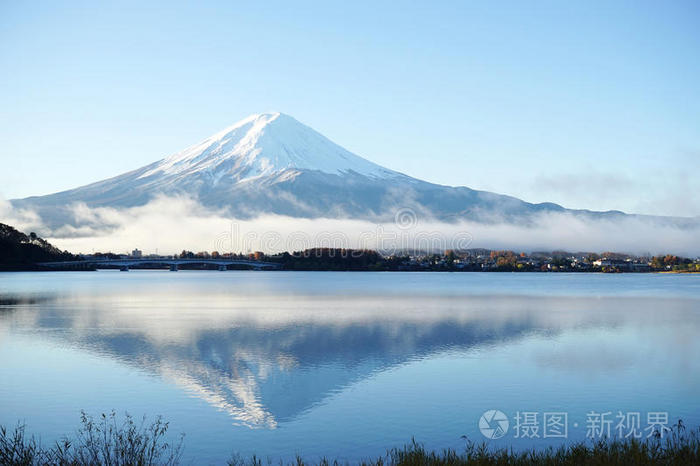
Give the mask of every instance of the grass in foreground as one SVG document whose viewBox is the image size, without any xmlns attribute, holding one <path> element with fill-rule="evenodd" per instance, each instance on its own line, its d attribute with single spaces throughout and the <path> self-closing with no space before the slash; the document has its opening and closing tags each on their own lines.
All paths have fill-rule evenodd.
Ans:
<svg viewBox="0 0 700 466">
<path fill-rule="evenodd" d="M 681 421 L 663 438 L 615 440 L 603 440 L 593 443 L 578 443 L 556 449 L 535 450 L 520 452 L 503 449 L 490 449 L 487 445 L 468 442 L 464 451 L 446 450 L 439 452 L 425 450 L 422 445 L 414 441 L 405 447 L 390 450 L 385 456 L 360 463 L 367 466 L 458 465 L 482 466 L 599 465 L 700 465 L 700 429 L 687 432 Z M 109 466 L 134 465 L 177 465 L 181 459 L 184 434 L 175 445 L 166 441 L 168 423 L 159 418 L 148 424 L 145 419 L 138 423 L 128 414 L 120 423 L 114 413 L 100 416 L 97 421 L 83 412 L 81 419 L 82 425 L 73 441 L 67 438 L 45 449 L 36 438 L 26 436 L 24 426 L 20 425 L 11 431 L 0 426 L 0 465 L 99 465 Z M 255 457 L 248 459 L 235 456 L 227 463 L 232 466 L 260 466 L 277 463 Z M 298 457 L 294 462 L 286 464 L 299 466 L 310 465 L 328 466 L 346 464 L 336 460 L 323 459 L 311 462 Z"/>
<path fill-rule="evenodd" d="M 165 439 L 169 424 L 159 417 L 147 425 L 145 416 L 139 423 L 127 414 L 123 421 L 118 421 L 115 411 L 108 415 L 103 414 L 96 420 L 82 411 L 81 416 L 81 427 L 78 431 L 75 439 L 66 438 L 50 447 L 45 448 L 34 436 L 26 437 L 24 425 L 19 425 L 12 431 L 0 425 L 0 465 L 32 466 L 37 465 L 97 465 L 113 466 L 130 465 L 163 465 L 168 466 L 178 464 L 181 456 L 184 434 L 176 445 L 170 444 Z"/>
</svg>

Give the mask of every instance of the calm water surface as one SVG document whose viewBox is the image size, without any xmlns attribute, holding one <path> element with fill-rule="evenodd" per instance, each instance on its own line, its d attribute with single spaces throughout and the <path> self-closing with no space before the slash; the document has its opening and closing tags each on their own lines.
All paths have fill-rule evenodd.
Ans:
<svg viewBox="0 0 700 466">
<path fill-rule="evenodd" d="M 235 452 L 279 459 L 299 454 L 311 459 L 326 455 L 351 461 L 381 454 L 414 438 L 431 448 L 463 447 L 462 434 L 480 442 L 479 417 L 488 409 L 499 409 L 509 417 L 510 431 L 490 444 L 517 448 L 538 447 L 586 438 L 587 412 L 640 412 L 644 428 L 648 412 L 667 412 L 671 421 L 681 418 L 689 425 L 700 426 L 700 275 L 614 275 L 580 274 L 197 272 L 138 271 L 84 273 L 0 273 L 0 424 L 12 425 L 21 420 L 46 443 L 77 429 L 81 408 L 93 414 L 111 411 L 166 416 L 173 432 L 186 432 L 185 459 L 221 464 Z M 515 438 L 514 416 L 525 413 L 567 412 L 568 438 Z"/>
</svg>

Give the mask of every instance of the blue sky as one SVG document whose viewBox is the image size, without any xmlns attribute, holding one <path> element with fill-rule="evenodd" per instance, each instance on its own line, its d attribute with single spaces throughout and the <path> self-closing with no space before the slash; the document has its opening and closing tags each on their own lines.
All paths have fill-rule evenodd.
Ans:
<svg viewBox="0 0 700 466">
<path fill-rule="evenodd" d="M 569 207 L 621 210 L 653 214 L 700 215 L 700 3 L 696 2 L 405 2 L 90 2 L 1 2 L 0 16 L 0 197 L 11 198 L 54 192 L 113 176 L 169 155 L 252 113 L 277 110 L 290 114 L 350 150 L 383 165 L 432 182 L 490 190 L 534 201 L 555 201 Z"/>
</svg>

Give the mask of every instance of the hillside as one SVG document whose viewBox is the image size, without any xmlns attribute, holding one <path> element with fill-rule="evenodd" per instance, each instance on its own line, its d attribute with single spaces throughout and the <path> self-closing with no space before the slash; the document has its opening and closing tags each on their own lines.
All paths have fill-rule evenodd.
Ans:
<svg viewBox="0 0 700 466">
<path fill-rule="evenodd" d="M 52 245 L 48 242 L 32 233 L 27 235 L 6 224 L 0 223 L 0 270 L 33 270 L 37 268 L 35 264 L 38 262 L 45 262 L 67 260 L 72 260 L 76 257 L 67 251 L 62 251 Z"/>
</svg>

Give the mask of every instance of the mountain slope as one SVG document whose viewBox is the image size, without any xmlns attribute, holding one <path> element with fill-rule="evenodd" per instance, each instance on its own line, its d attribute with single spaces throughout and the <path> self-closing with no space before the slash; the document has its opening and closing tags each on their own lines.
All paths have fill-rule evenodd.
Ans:
<svg viewBox="0 0 700 466">
<path fill-rule="evenodd" d="M 253 115 L 185 150 L 141 168 L 110 179 L 51 195 L 11 201 L 17 207 L 36 209 L 50 227 L 72 222 L 71 206 L 78 202 L 94 207 L 126 207 L 142 205 L 159 195 L 185 195 L 194 197 L 206 207 L 221 209 L 234 216 L 248 218 L 267 213 L 309 218 L 325 217 L 363 219 L 375 221 L 392 220 L 397 209 L 410 208 L 420 216 L 445 221 L 468 219 L 483 222 L 526 222 L 537 212 L 568 212 L 591 217 L 618 217 L 626 215 L 618 212 L 571 211 L 553 203 L 531 204 L 513 197 L 459 187 L 450 187 L 425 182 L 380 166 L 349 152 L 307 126 L 283 113 Z"/>
<path fill-rule="evenodd" d="M 45 262 L 67 260 L 72 260 L 76 258 L 66 251 L 61 251 L 33 233 L 26 235 L 18 231 L 11 226 L 0 223 L 0 270 L 14 270 L 35 269 L 35 262 Z"/>
<path fill-rule="evenodd" d="M 330 174 L 341 175 L 351 172 L 375 178 L 386 178 L 399 175 L 351 153 L 289 116 L 278 113 L 253 115 L 218 133 L 198 144 L 156 163 L 138 177 L 145 178 L 152 176 L 181 177 L 204 173 L 210 176 L 213 186 L 226 177 L 237 182 L 272 175 L 288 169 L 315 170 Z"/>
</svg>

